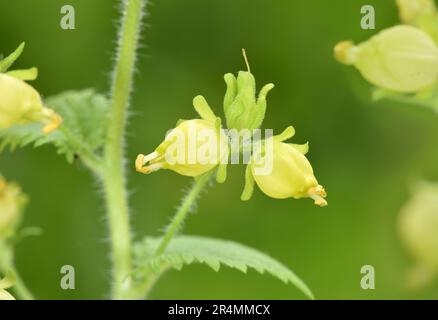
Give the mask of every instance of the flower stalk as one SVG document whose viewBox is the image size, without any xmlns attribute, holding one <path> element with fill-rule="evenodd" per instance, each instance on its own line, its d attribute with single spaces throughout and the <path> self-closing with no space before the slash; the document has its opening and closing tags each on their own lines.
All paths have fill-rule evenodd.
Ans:
<svg viewBox="0 0 438 320">
<path fill-rule="evenodd" d="M 210 171 L 197 178 L 194 182 L 192 187 L 184 199 L 181 205 L 177 211 L 171 222 L 167 228 L 165 234 L 155 252 L 155 256 L 158 256 L 164 253 L 167 247 L 171 240 L 177 233 L 180 229 L 182 224 L 201 193 L 207 185 L 212 177 L 216 170 L 210 170 Z"/>
<path fill-rule="evenodd" d="M 125 130 L 127 114 L 135 67 L 136 53 L 143 14 L 145 0 L 124 0 L 122 11 L 123 15 L 119 39 L 119 46 L 113 78 L 111 93 L 111 115 L 109 122 L 107 139 L 105 147 L 104 156 L 103 182 L 105 193 L 111 239 L 113 265 L 113 289 L 112 298 L 117 299 L 130 299 L 131 280 L 130 278 L 132 265 L 131 256 L 131 234 L 129 222 L 129 216 L 128 199 L 126 187 L 126 177 L 124 163 Z"/>
</svg>

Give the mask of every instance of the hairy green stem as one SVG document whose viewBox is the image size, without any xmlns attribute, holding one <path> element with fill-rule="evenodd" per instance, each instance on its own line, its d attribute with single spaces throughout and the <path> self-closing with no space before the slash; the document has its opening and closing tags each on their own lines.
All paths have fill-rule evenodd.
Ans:
<svg viewBox="0 0 438 320">
<path fill-rule="evenodd" d="M 111 92 L 111 116 L 109 122 L 108 132 L 104 155 L 105 167 L 103 173 L 103 181 L 105 192 L 111 238 L 113 265 L 113 291 L 112 298 L 117 299 L 131 299 L 131 270 L 132 266 L 131 255 L 131 234 L 129 220 L 129 212 L 126 185 L 126 177 L 124 165 L 124 141 L 126 120 L 135 67 L 136 52 L 138 45 L 139 35 L 143 13 L 144 0 L 124 0 L 123 5 L 123 15 L 121 28 L 119 36 L 119 45 Z"/>
<path fill-rule="evenodd" d="M 195 203 L 200 194 L 209 181 L 212 176 L 217 170 L 210 170 L 210 171 L 201 176 L 194 182 L 192 187 L 189 192 L 184 199 L 181 205 L 177 211 L 171 222 L 167 228 L 165 234 L 156 250 L 155 255 L 158 256 L 164 253 L 164 252 L 171 240 L 176 234 L 180 230 L 181 226 L 185 219 L 191 208 Z"/>
<path fill-rule="evenodd" d="M 161 241 L 154 254 L 158 256 L 164 253 L 168 245 L 181 228 L 181 226 L 193 206 L 203 190 L 204 190 L 211 178 L 216 172 L 216 170 L 210 170 L 210 171 L 199 177 L 195 180 L 191 188 L 183 200 L 181 205 L 174 216 L 165 233 Z M 158 273 L 152 272 L 145 275 L 144 279 L 141 283 L 137 283 L 134 289 L 132 290 L 136 292 L 138 298 L 146 297 L 151 290 L 162 273 L 165 271 L 166 267 Z"/>
</svg>

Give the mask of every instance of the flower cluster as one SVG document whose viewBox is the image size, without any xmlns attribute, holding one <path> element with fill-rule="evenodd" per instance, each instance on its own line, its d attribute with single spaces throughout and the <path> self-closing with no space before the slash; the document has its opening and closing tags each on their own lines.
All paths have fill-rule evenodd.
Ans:
<svg viewBox="0 0 438 320">
<path fill-rule="evenodd" d="M 21 44 L 15 52 L 0 62 L 0 130 L 9 128 L 16 125 L 22 125 L 32 123 L 44 123 L 43 132 L 47 134 L 58 128 L 62 121 L 61 117 L 51 109 L 44 106 L 40 95 L 34 88 L 25 82 L 25 80 L 34 80 L 37 76 L 37 69 L 33 68 L 25 70 L 21 70 L 7 71 L 13 62 L 17 59 L 23 50 L 24 44 Z"/>
<path fill-rule="evenodd" d="M 252 132 L 259 130 L 265 116 L 267 103 L 266 99 L 267 93 L 275 86 L 271 84 L 265 85 L 256 98 L 256 84 L 255 79 L 248 66 L 248 71 L 240 71 L 236 77 L 228 72 L 224 77 L 227 88 L 223 103 L 227 129 L 223 129 L 221 119 L 214 114 L 204 97 L 198 96 L 193 99 L 193 106 L 201 118 L 189 120 L 180 120 L 175 128 L 166 135 L 165 139 L 153 152 L 146 155 L 140 154 L 135 161 L 136 171 L 146 174 L 162 169 L 169 169 L 186 176 L 196 177 L 217 168 L 216 181 L 223 183 L 226 179 L 226 168 L 231 154 L 236 151 L 236 144 L 231 142 L 231 131 L 240 136 L 240 132 Z M 278 199 L 291 198 L 312 198 L 318 206 L 323 206 L 327 205 L 325 189 L 317 182 L 312 167 L 305 155 L 308 150 L 308 145 L 297 145 L 283 142 L 293 136 L 296 131 L 290 126 L 282 134 L 260 140 L 254 139 L 253 133 L 247 139 L 243 139 L 237 145 L 238 152 L 244 153 L 249 147 L 252 151 L 246 170 L 246 181 L 244 190 L 242 194 L 242 200 L 247 200 L 251 197 L 255 182 L 267 196 Z"/>
</svg>

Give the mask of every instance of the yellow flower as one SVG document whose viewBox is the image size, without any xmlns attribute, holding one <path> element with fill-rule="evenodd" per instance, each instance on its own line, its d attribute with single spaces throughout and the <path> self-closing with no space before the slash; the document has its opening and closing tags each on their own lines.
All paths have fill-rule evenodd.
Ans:
<svg viewBox="0 0 438 320">
<path fill-rule="evenodd" d="M 438 75 L 438 48 L 431 37 L 423 31 L 417 28 L 406 25 L 400 25 L 385 30 L 372 37 L 367 41 L 355 46 L 351 41 L 345 41 L 338 44 L 334 49 L 337 60 L 344 64 L 353 65 L 359 70 L 363 77 L 373 84 L 384 89 L 400 92 L 410 93 L 418 91 L 432 85 L 437 81 Z"/>
<path fill-rule="evenodd" d="M 61 124 L 62 120 L 54 111 L 48 108 L 44 107 L 40 95 L 34 88 L 23 81 L 16 78 L 10 75 L 0 73 L 0 129 L 6 129 L 15 125 L 21 125 L 36 122 L 41 122 L 45 124 L 43 131 L 44 133 L 48 133 L 56 129 Z"/>
<path fill-rule="evenodd" d="M 157 147 L 155 151 L 147 155 L 140 154 L 136 160 L 136 170 L 141 173 L 148 174 L 160 169 L 169 169 L 186 176 L 198 176 L 212 169 L 226 160 L 228 155 L 228 138 L 221 129 L 220 124 L 220 120 L 216 118 L 203 97 L 197 96 L 194 100 L 195 108 L 203 119 L 197 119 L 181 121 L 176 127 L 167 134 L 165 140 Z"/>
<path fill-rule="evenodd" d="M 282 135 L 266 139 L 261 156 L 255 155 L 247 167 L 245 189 L 242 195 L 242 200 L 247 200 L 251 197 L 253 185 L 253 180 L 264 193 L 269 196 L 277 199 L 294 198 L 296 199 L 309 197 L 313 199 L 316 205 L 323 206 L 327 206 L 327 201 L 324 199 L 327 195 L 323 187 L 318 182 L 314 175 L 313 170 L 311 165 L 305 156 L 308 150 L 308 145 L 298 145 L 281 142 L 292 136 L 295 132 L 292 127 L 288 127 Z"/>
<path fill-rule="evenodd" d="M 0 176 L 0 238 L 5 238 L 10 236 L 14 234 L 16 228 L 20 222 L 24 205 L 27 201 L 27 197 L 23 194 L 20 188 L 17 184 L 13 183 L 7 183 L 4 178 Z"/>
</svg>

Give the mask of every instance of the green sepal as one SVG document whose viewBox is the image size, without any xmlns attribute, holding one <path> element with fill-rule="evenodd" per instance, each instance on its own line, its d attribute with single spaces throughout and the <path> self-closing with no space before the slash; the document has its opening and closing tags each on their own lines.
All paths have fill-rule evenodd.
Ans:
<svg viewBox="0 0 438 320">
<path fill-rule="evenodd" d="M 227 163 L 219 164 L 218 169 L 216 175 L 216 181 L 221 184 L 225 182 L 227 177 Z"/>
<path fill-rule="evenodd" d="M 293 126 L 288 126 L 282 133 L 273 137 L 274 139 L 275 140 L 281 142 L 287 140 L 291 138 L 295 135 L 295 130 Z"/>
<path fill-rule="evenodd" d="M 288 144 L 292 146 L 297 150 L 304 155 L 306 155 L 308 153 L 309 149 L 309 144 L 308 142 L 304 144 Z"/>
<path fill-rule="evenodd" d="M 0 62 L 0 72 L 4 73 L 5 72 L 9 69 L 12 64 L 19 58 L 23 51 L 25 44 L 26 43 L 22 42 L 13 53 L 6 57 L 2 60 Z"/>
<path fill-rule="evenodd" d="M 252 196 L 254 189 L 254 184 L 255 182 L 251 171 L 250 164 L 248 164 L 246 168 L 245 175 L 245 184 L 244 189 L 242 193 L 241 198 L 242 201 L 246 201 L 250 199 Z"/>
<path fill-rule="evenodd" d="M 33 67 L 28 69 L 16 70 L 10 71 L 5 74 L 7 74 L 20 80 L 27 81 L 35 80 L 38 76 L 38 69 L 35 67 Z"/>
<path fill-rule="evenodd" d="M 224 79 L 227 87 L 226 92 L 224 98 L 223 105 L 225 114 L 227 114 L 229 108 L 233 102 L 236 96 L 237 90 L 237 80 L 235 76 L 231 73 L 228 73 L 224 75 Z"/>
<path fill-rule="evenodd" d="M 195 109 L 199 115 L 202 119 L 212 121 L 216 121 L 216 116 L 212 110 L 203 96 L 199 95 L 193 99 L 193 105 Z"/>
</svg>

